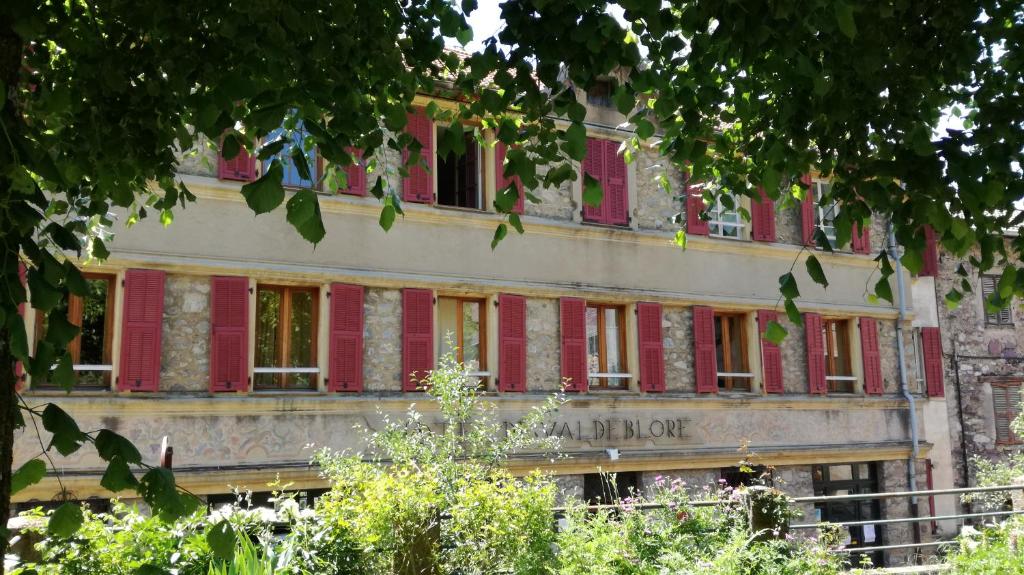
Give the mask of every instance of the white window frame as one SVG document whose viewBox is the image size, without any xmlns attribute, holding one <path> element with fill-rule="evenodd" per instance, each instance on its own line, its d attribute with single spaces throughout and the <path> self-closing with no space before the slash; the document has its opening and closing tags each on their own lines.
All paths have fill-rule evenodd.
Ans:
<svg viewBox="0 0 1024 575">
<path fill-rule="evenodd" d="M 821 206 L 820 199 L 825 196 L 824 190 L 831 188 L 831 183 L 823 180 L 813 180 L 814 187 L 815 211 L 815 223 L 816 227 L 821 229 L 824 234 L 829 241 L 832 248 L 837 250 L 837 241 L 836 228 L 834 222 L 840 210 L 838 203 L 834 199 L 829 206 Z M 828 211 L 832 212 L 831 225 L 825 225 L 825 216 Z"/>
<path fill-rule="evenodd" d="M 713 237 L 734 240 L 741 240 L 745 239 L 745 232 L 747 225 L 739 211 L 741 203 L 741 199 L 733 196 L 734 203 L 738 209 L 729 210 L 723 205 L 721 194 L 716 194 L 714 205 L 709 207 L 707 211 L 710 218 L 708 222 L 709 228 L 709 235 Z M 734 214 L 736 218 L 736 222 L 723 221 L 722 217 L 728 214 Z M 735 236 L 727 235 L 723 232 L 727 229 L 735 230 Z"/>
</svg>

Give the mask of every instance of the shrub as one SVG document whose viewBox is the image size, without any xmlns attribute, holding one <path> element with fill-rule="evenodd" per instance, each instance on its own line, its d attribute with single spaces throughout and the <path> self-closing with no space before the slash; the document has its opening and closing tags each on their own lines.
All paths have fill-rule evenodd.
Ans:
<svg viewBox="0 0 1024 575">
<path fill-rule="evenodd" d="M 956 575 L 984 575 L 997 573 L 1001 575 L 1024 575 L 1024 517 L 1015 517 L 997 525 L 985 527 L 980 530 L 968 527 L 964 529 L 959 540 L 959 547 L 946 558 Z"/>
</svg>

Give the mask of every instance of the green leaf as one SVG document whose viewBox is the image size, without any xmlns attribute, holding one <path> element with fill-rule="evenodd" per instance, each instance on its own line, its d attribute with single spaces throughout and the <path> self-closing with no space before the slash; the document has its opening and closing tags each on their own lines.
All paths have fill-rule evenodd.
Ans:
<svg viewBox="0 0 1024 575">
<path fill-rule="evenodd" d="M 587 138 L 585 126 L 581 123 L 574 123 L 566 130 L 565 137 L 566 137 L 563 148 L 570 158 L 577 161 L 583 161 L 586 155 L 587 150 L 586 141 Z"/>
<path fill-rule="evenodd" d="M 843 34 L 852 39 L 856 38 L 857 32 L 856 23 L 855 25 L 853 7 L 844 1 L 839 1 L 834 3 L 835 14 L 838 25 Z"/>
<path fill-rule="evenodd" d="M 803 326 L 803 320 L 802 315 L 794 302 L 790 299 L 785 299 L 784 305 L 787 316 L 790 322 L 798 326 Z"/>
<path fill-rule="evenodd" d="M 214 556 L 225 561 L 230 561 L 233 559 L 237 538 L 234 530 L 229 521 L 225 519 L 207 529 L 206 540 Z"/>
<path fill-rule="evenodd" d="M 20 466 L 11 476 L 11 496 L 24 489 L 41 481 L 46 472 L 46 465 L 44 461 L 40 459 L 33 459 Z"/>
<path fill-rule="evenodd" d="M 769 321 L 765 332 L 764 336 L 768 341 L 777 345 L 782 343 L 788 333 L 788 332 L 782 325 L 775 321 Z"/>
<path fill-rule="evenodd" d="M 820 227 L 816 227 L 813 233 L 813 239 L 816 246 L 826 252 L 831 253 L 835 253 L 831 241 L 825 233 Z"/>
<path fill-rule="evenodd" d="M 947 309 L 951 310 L 955 310 L 959 305 L 964 295 L 959 291 L 955 289 L 951 289 L 945 296 L 945 302 Z"/>
<path fill-rule="evenodd" d="M 894 301 L 891 286 L 887 278 L 884 277 L 879 279 L 875 285 L 874 292 L 878 297 L 887 301 L 891 304 Z"/>
<path fill-rule="evenodd" d="M 502 223 L 497 226 L 491 244 L 492 251 L 494 250 L 501 241 L 506 237 L 507 233 L 507 225 L 504 223 Z"/>
<path fill-rule="evenodd" d="M 253 182 L 242 185 L 241 192 L 249 206 L 257 215 L 270 212 L 279 206 L 284 201 L 285 193 L 281 183 L 283 175 L 283 168 L 279 160 L 274 159 L 269 168 L 259 179 Z"/>
<path fill-rule="evenodd" d="M 633 97 L 625 86 L 621 85 L 616 90 L 614 96 L 614 102 L 617 109 L 622 115 L 628 115 L 635 108 L 636 104 L 635 98 Z"/>
<path fill-rule="evenodd" d="M 109 462 L 100 482 L 101 486 L 110 491 L 116 493 L 128 489 L 136 489 L 139 484 L 126 461 L 120 457 L 116 457 L 109 461 Z"/>
<path fill-rule="evenodd" d="M 829 284 L 823 270 L 821 265 L 816 256 L 810 255 L 806 261 L 806 269 L 811 278 L 814 282 L 827 288 Z"/>
<path fill-rule="evenodd" d="M 56 537 L 66 538 L 75 534 L 81 526 L 84 519 L 82 509 L 78 504 L 70 502 L 65 502 L 52 513 L 49 520 L 47 529 L 49 534 Z"/>
<path fill-rule="evenodd" d="M 99 260 L 104 260 L 109 259 L 110 253 L 101 239 L 97 237 L 92 239 L 91 248 L 91 256 Z"/>
<path fill-rule="evenodd" d="M 287 221 L 293 225 L 303 238 L 314 244 L 319 243 L 324 237 L 326 233 L 322 220 L 318 199 L 316 193 L 309 189 L 301 189 L 292 196 L 287 203 Z"/>
<path fill-rule="evenodd" d="M 678 246 L 684 250 L 686 249 L 687 239 L 686 232 L 680 229 L 676 231 L 673 242 Z"/>
<path fill-rule="evenodd" d="M 138 491 L 143 498 L 150 506 L 155 514 L 166 520 L 173 520 L 188 514 L 197 509 L 200 503 L 195 497 L 189 494 L 180 493 L 177 489 L 172 471 L 164 468 L 152 468 L 140 478 Z"/>
<path fill-rule="evenodd" d="M 1004 269 L 997 285 L 998 292 L 1000 299 L 1009 301 L 1014 292 L 1017 274 L 1017 269 L 1011 265 L 1007 265 Z"/>
<path fill-rule="evenodd" d="M 791 272 L 782 275 L 779 279 L 780 289 L 781 294 L 787 299 L 790 300 L 798 298 L 800 294 L 795 278 Z"/>
<path fill-rule="evenodd" d="M 511 213 L 508 217 L 508 222 L 519 234 L 523 234 L 525 231 L 523 226 L 519 215 L 515 213 Z"/>
<path fill-rule="evenodd" d="M 115 432 L 108 429 L 101 429 L 98 433 L 95 440 L 95 446 L 100 457 L 106 461 L 111 461 L 114 457 L 119 457 L 129 464 L 139 464 L 143 461 L 141 454 L 131 441 Z"/>
<path fill-rule="evenodd" d="M 46 331 L 45 336 L 46 340 L 58 347 L 64 347 L 76 337 L 80 331 L 79 327 L 71 323 L 67 318 L 67 311 L 59 308 L 55 308 L 48 313 Z"/>
<path fill-rule="evenodd" d="M 52 434 L 51 445 L 62 455 L 66 456 L 77 451 L 88 438 L 81 430 L 73 418 L 55 404 L 51 403 L 46 405 L 41 418 L 44 428 Z"/>
<path fill-rule="evenodd" d="M 582 198 L 584 204 L 593 207 L 599 207 L 603 199 L 603 189 L 600 182 L 589 174 L 584 173 L 583 191 Z"/>
<path fill-rule="evenodd" d="M 48 376 L 50 383 L 57 385 L 69 392 L 73 389 L 74 385 L 77 380 L 77 374 L 74 370 L 73 361 L 69 352 L 65 351 L 58 360 L 56 366 Z"/>
</svg>

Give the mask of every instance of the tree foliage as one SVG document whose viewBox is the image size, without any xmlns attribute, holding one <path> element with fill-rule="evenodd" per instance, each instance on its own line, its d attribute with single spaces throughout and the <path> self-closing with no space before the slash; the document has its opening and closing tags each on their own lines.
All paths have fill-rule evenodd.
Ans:
<svg viewBox="0 0 1024 575">
<path fill-rule="evenodd" d="M 391 162 L 401 174 L 418 161 L 420 144 L 401 130 L 417 92 L 454 98 L 454 110 L 427 105 L 429 115 L 456 128 L 472 117 L 509 147 L 506 170 L 531 190 L 575 179 L 585 153 L 586 111 L 575 91 L 616 72 L 613 102 L 635 131 L 624 152 L 652 144 L 676 169 L 699 181 L 717 180 L 721 185 L 706 192 L 754 196 L 760 188 L 784 207 L 807 196 L 799 176 L 814 170 L 833 180 L 831 198 L 843 205 L 835 224 L 840 246 L 871 214 L 889 219 L 909 270 L 920 268 L 924 224 L 932 225 L 946 251 L 969 258 L 975 273 L 1002 266 L 1003 275 L 992 306 L 1024 293 L 1024 273 L 1016 273 L 1024 238 L 1002 241 L 1005 230 L 1020 224 L 1024 49 L 1021 5 L 1004 0 L 871 1 L 829 0 L 692 1 L 620 0 L 621 18 L 610 16 L 609 3 L 590 0 L 508 0 L 501 5 L 502 29 L 471 55 L 445 51 L 445 41 L 467 42 L 472 34 L 465 17 L 476 8 L 476 0 L 231 2 L 220 0 L 70 2 L 13 0 L 0 6 L 0 127 L 0 233 L 3 237 L 0 363 L 22 362 L 29 374 L 70 386 L 75 378 L 66 349 L 78 330 L 63 319 L 60 301 L 88 289 L 72 257 L 105 259 L 114 212 L 132 222 L 157 214 L 166 225 L 196 198 L 175 175 L 181 152 L 209 140 L 231 158 L 243 150 L 268 160 L 283 149 L 284 140 L 301 131 L 303 148 L 315 146 L 328 167 L 321 179 L 330 186 L 342 180 L 356 148 L 375 172 L 408 147 L 408 163 Z M 272 211 L 287 201 L 286 218 L 312 243 L 324 237 L 317 196 L 307 189 L 288 196 L 281 187 L 282 161 L 310 173 L 301 152 L 274 161 L 262 177 L 241 191 L 256 214 Z M 6 513 L 14 427 L 25 424 L 15 407 L 13 376 L 2 376 L 0 508 Z M 32 306 L 47 314 L 51 328 L 33 350 L 17 311 L 28 295 L 16 271 L 25 263 Z M 402 212 L 400 195 L 378 180 L 371 190 L 382 202 L 380 225 L 388 230 Z M 892 264 L 881 252 L 876 296 L 891 300 Z M 791 274 L 779 279 L 788 312 L 794 316 L 797 285 Z M 495 230 L 495 245 L 522 223 L 511 213 Z M 171 480 L 155 476 L 138 487 L 154 494 Z M 808 258 L 812 278 L 825 285 L 817 258 Z M 587 203 L 600 201 L 600 189 L 585 184 Z M 513 203 L 502 193 L 495 209 L 508 214 Z M 16 478 L 23 483 L 39 475 L 33 466 Z M 265 139 L 284 125 L 284 139 Z M 954 289 L 946 298 L 957 303 L 962 292 Z M 937 130 L 952 117 L 955 129 Z"/>
</svg>

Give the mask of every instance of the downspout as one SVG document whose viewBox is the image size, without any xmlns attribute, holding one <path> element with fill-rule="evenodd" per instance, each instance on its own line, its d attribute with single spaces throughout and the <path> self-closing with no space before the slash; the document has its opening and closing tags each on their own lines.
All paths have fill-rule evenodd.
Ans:
<svg viewBox="0 0 1024 575">
<path fill-rule="evenodd" d="M 916 465 L 919 449 L 918 426 L 915 399 L 909 388 L 906 370 L 906 356 L 903 335 L 903 327 L 906 315 L 905 285 L 899 247 L 896 242 L 892 221 L 890 218 L 887 227 L 889 257 L 892 262 L 897 285 L 898 320 L 896 325 L 898 369 L 901 393 L 908 403 L 908 418 L 912 448 L 911 455 L 907 462 L 907 472 L 909 491 L 917 491 Z M 913 496 L 910 501 L 912 517 L 918 517 L 918 504 L 917 497 Z M 919 524 L 915 523 L 913 528 L 915 543 L 920 541 L 920 533 Z"/>
</svg>

